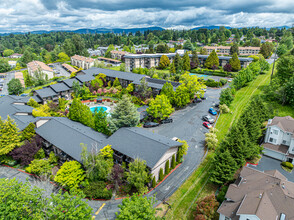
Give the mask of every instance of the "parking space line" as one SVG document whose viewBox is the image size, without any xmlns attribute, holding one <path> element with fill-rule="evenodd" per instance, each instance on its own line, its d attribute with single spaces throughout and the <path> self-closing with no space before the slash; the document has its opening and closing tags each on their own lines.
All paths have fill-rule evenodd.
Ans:
<svg viewBox="0 0 294 220">
<path fill-rule="evenodd" d="M 99 213 L 105 205 L 105 203 L 103 203 L 101 207 L 96 211 L 95 215 L 98 215 Z"/>
</svg>

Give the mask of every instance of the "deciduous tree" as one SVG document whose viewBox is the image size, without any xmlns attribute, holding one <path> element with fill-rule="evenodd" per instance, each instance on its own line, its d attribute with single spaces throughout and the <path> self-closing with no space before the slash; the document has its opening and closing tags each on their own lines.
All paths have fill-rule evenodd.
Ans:
<svg viewBox="0 0 294 220">
<path fill-rule="evenodd" d="M 214 66 L 218 67 L 219 65 L 219 59 L 214 49 L 209 55 L 205 62 L 205 66 L 206 68 L 210 68 L 210 69 Z"/>
<path fill-rule="evenodd" d="M 166 55 L 162 55 L 160 59 L 159 66 L 160 69 L 164 69 L 168 67 L 170 65 L 170 61 L 168 57 Z"/>
<path fill-rule="evenodd" d="M 8 91 L 10 95 L 18 95 L 22 93 L 23 91 L 23 87 L 19 79 L 13 79 L 9 81 L 7 85 L 8 85 Z"/>
<path fill-rule="evenodd" d="M 155 118 L 163 119 L 169 117 L 169 116 L 173 111 L 174 113 L 174 109 L 170 103 L 166 95 L 157 95 L 155 99 L 151 101 L 148 108 L 147 109 L 147 113 Z"/>
</svg>

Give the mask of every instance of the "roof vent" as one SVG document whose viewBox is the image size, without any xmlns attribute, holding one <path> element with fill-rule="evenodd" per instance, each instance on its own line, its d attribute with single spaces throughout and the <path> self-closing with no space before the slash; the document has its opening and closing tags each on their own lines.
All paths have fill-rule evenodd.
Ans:
<svg viewBox="0 0 294 220">
<path fill-rule="evenodd" d="M 248 181 L 245 179 L 244 178 L 243 183 L 246 183 Z"/>
<path fill-rule="evenodd" d="M 259 196 L 260 200 L 262 197 L 262 193 L 260 193 Z"/>
</svg>

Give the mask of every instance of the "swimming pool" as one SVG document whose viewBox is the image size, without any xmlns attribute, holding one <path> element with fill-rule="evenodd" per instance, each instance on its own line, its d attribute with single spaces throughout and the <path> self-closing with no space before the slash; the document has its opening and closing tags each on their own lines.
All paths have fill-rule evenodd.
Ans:
<svg viewBox="0 0 294 220">
<path fill-rule="evenodd" d="M 90 107 L 90 110 L 94 113 L 97 109 L 97 111 L 101 111 L 99 110 L 101 109 L 105 112 L 109 113 L 110 112 L 110 108 L 106 106 L 92 106 L 94 107 Z"/>
</svg>

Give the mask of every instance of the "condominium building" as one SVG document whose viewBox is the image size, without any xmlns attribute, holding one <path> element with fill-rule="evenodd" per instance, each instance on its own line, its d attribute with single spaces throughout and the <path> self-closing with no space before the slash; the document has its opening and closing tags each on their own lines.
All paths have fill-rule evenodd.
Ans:
<svg viewBox="0 0 294 220">
<path fill-rule="evenodd" d="M 111 54 L 111 58 L 114 59 L 121 60 L 123 57 L 124 56 L 131 53 L 124 51 L 118 51 L 114 50 L 110 52 Z"/>
<path fill-rule="evenodd" d="M 33 76 L 37 73 L 40 72 L 46 75 L 47 75 L 48 79 L 50 79 L 54 77 L 54 73 L 53 69 L 52 69 L 47 65 L 44 63 L 40 61 L 33 61 L 27 64 L 28 73 L 32 76 Z"/>
<path fill-rule="evenodd" d="M 176 54 L 177 53 L 169 53 L 167 54 L 131 54 L 124 56 L 125 60 L 126 68 L 127 71 L 131 71 L 136 68 L 147 68 L 149 69 L 153 67 L 158 67 L 159 65 L 160 59 L 162 55 L 166 55 L 169 59 L 171 63 L 172 62 Z M 232 57 L 226 56 L 219 56 L 219 65 L 223 67 L 228 63 L 231 58 Z M 247 67 L 247 65 L 251 63 L 253 59 L 249 58 L 239 57 L 240 62 L 242 68 Z M 199 58 L 200 65 L 204 65 L 205 62 L 208 57 L 208 55 L 198 55 L 198 60 Z M 189 57 L 192 58 L 192 56 L 190 53 Z M 183 56 L 183 53 L 178 55 Z"/>
<path fill-rule="evenodd" d="M 205 48 L 209 55 L 214 49 L 218 55 L 229 55 L 230 53 L 230 46 L 218 46 L 220 47 L 214 46 L 206 46 L 202 47 Z M 239 55 L 244 56 L 256 55 L 257 54 L 260 52 L 260 47 L 239 47 Z"/>
<path fill-rule="evenodd" d="M 80 68 L 84 69 L 88 69 L 94 66 L 94 59 L 82 56 L 76 55 L 75 55 L 71 57 L 71 64 Z"/>
</svg>

